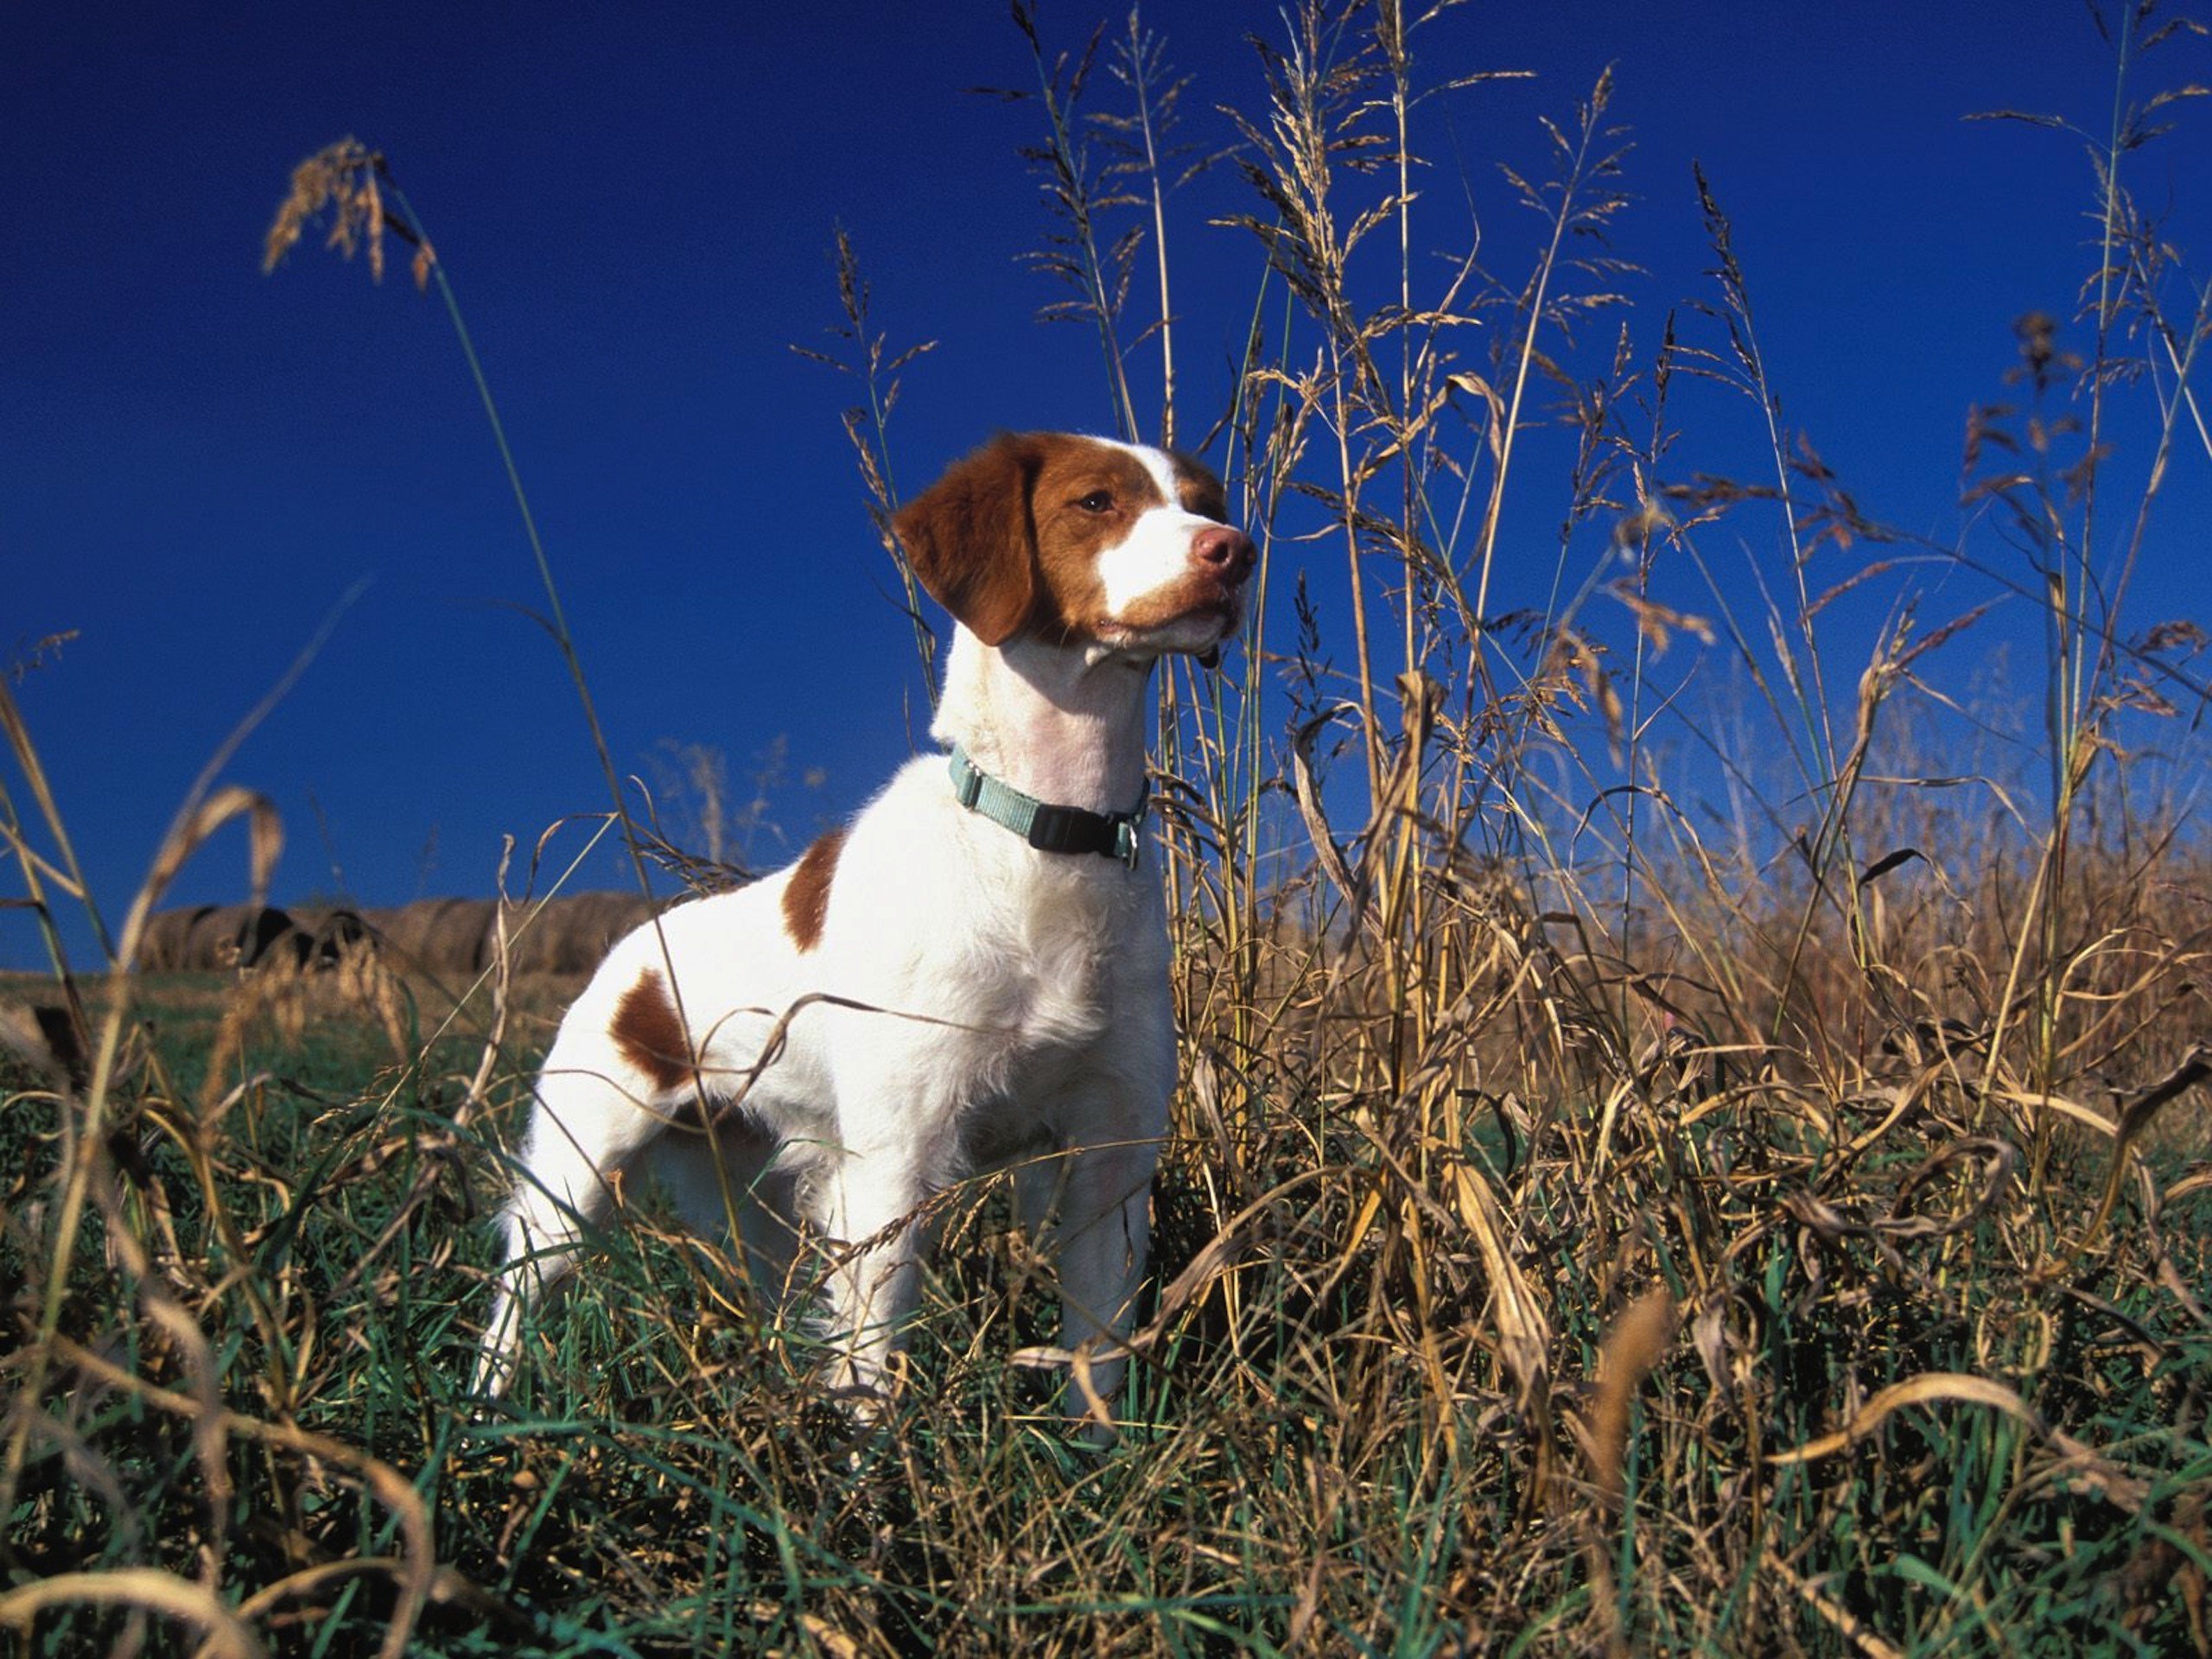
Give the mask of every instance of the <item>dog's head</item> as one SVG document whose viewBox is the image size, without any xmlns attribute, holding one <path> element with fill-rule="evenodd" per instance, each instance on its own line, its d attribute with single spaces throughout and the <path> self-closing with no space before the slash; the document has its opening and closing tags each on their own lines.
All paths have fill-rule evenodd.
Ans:
<svg viewBox="0 0 2212 1659">
<path fill-rule="evenodd" d="M 1242 617 L 1242 589 L 1255 561 L 1252 543 L 1227 524 L 1224 487 L 1209 470 L 1182 454 L 1091 437 L 1057 434 L 1007 434 L 960 461 L 897 514 L 893 525 L 918 580 L 984 645 L 997 645 L 1025 632 L 1058 644 L 1095 643 L 1129 655 L 1213 652 L 1236 629 Z"/>
</svg>

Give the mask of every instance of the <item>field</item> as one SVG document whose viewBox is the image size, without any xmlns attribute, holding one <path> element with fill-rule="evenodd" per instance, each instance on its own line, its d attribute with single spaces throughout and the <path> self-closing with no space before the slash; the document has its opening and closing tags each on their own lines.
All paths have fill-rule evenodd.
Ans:
<svg viewBox="0 0 2212 1659">
<path fill-rule="evenodd" d="M 0 1623 L 30 1653 L 537 1654 L 2212 1654 L 2212 849 L 2189 820 L 2205 689 L 2193 624 L 2124 613 L 2132 572 L 2176 533 L 2152 512 L 2171 468 L 2212 462 L 2188 387 L 2209 315 L 2124 182 L 2162 107 L 2155 26 L 2142 14 L 2107 149 L 2082 317 L 2021 319 L 2018 367 L 1972 423 L 1963 476 L 2001 547 L 1929 547 L 1878 524 L 1779 416 L 1723 204 L 1704 197 L 1716 278 L 1699 331 L 1612 349 L 1604 233 L 1620 188 L 1604 84 L 1555 128 L 1557 175 L 1525 185 L 1541 236 L 1511 276 L 1402 255 L 1418 105 L 1397 9 L 1379 6 L 1330 48 L 1300 11 L 1230 162 L 1250 189 L 1256 325 L 1218 423 L 1177 410 L 1165 245 L 1173 191 L 1175 81 L 1140 28 L 1065 58 L 1039 40 L 1039 162 L 1056 215 L 1039 258 L 1098 337 L 1127 431 L 1206 446 L 1262 551 L 1260 620 L 1224 670 L 1164 675 L 1158 782 L 1185 1079 L 1155 1198 L 1156 1268 L 1117 1443 L 1078 1445 L 1049 1412 L 1048 1280 L 987 1180 L 944 1193 L 925 1306 L 889 1421 L 868 1433 L 815 1402 L 811 1336 L 733 1300 L 717 1251 L 626 1204 L 584 1281 L 542 1325 L 513 1400 L 480 1411 L 466 1395 L 508 1147 L 571 978 L 524 972 L 499 950 L 471 983 L 401 971 L 269 976 L 129 971 L 168 880 L 224 823 L 266 824 L 259 797 L 213 784 L 185 804 L 99 969 L 0 982 L 5 1421 Z M 1910 555 L 2029 612 L 2040 656 L 2011 690 L 1948 683 L 1979 601 L 1927 622 L 1904 604 L 1847 651 L 1839 603 Z M 354 245 L 410 241 L 424 283 L 443 274 L 381 158 L 350 144 L 303 166 L 270 251 L 321 213 Z M 1562 451 L 1557 602 L 1541 613 L 1493 610 L 1499 507 L 1543 446 Z M 76 904 L 66 812 L 1 682 L 12 778 L 0 810 L 33 913 Z M 886 524 L 897 376 L 852 251 L 841 264 L 861 487 Z M 1744 401 L 1773 440 L 1756 478 L 1677 471 L 1671 410 L 1692 380 Z M 1715 690 L 1693 728 L 1670 652 L 1702 639 Z M 642 871 L 713 879 L 623 815 Z M 1709 574 L 1738 536 L 1777 550 L 1756 583 Z"/>
</svg>

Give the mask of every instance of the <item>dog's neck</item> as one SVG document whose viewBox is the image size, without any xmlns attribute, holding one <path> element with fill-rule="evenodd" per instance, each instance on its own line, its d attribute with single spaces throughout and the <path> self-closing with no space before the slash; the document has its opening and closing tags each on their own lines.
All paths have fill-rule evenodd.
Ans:
<svg viewBox="0 0 2212 1659">
<path fill-rule="evenodd" d="M 1143 795 L 1151 705 L 1148 691 L 1152 659 L 1116 653 L 1099 645 L 1052 645 L 1022 633 L 995 647 L 985 645 L 964 626 L 957 626 L 946 668 L 944 691 L 931 733 L 941 742 L 960 744 L 980 771 L 1041 802 L 1107 814 L 1131 811 Z"/>
</svg>

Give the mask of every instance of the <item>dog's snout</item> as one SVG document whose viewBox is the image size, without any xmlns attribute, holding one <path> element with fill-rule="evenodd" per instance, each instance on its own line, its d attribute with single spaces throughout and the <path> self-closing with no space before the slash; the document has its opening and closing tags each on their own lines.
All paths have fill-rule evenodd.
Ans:
<svg viewBox="0 0 2212 1659">
<path fill-rule="evenodd" d="M 1200 532 L 1192 542 L 1192 555 L 1195 562 L 1213 572 L 1232 587 L 1242 583 L 1250 573 L 1256 557 L 1252 542 L 1242 531 L 1227 526 L 1215 526 Z"/>
</svg>

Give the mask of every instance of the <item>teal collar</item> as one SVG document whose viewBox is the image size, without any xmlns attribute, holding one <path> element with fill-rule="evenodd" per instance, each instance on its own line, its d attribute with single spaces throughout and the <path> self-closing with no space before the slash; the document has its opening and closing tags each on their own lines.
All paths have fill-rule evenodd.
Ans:
<svg viewBox="0 0 2212 1659">
<path fill-rule="evenodd" d="M 1034 849 L 1049 853 L 1090 853 L 1117 860 L 1133 871 L 1138 865 L 1143 822 L 1148 809 L 1148 785 L 1141 793 L 1139 802 L 1132 812 L 1101 814 L 1081 808 L 1044 804 L 977 770 L 961 746 L 954 745 L 950 758 L 950 772 L 961 805 L 1015 833 Z"/>
</svg>

